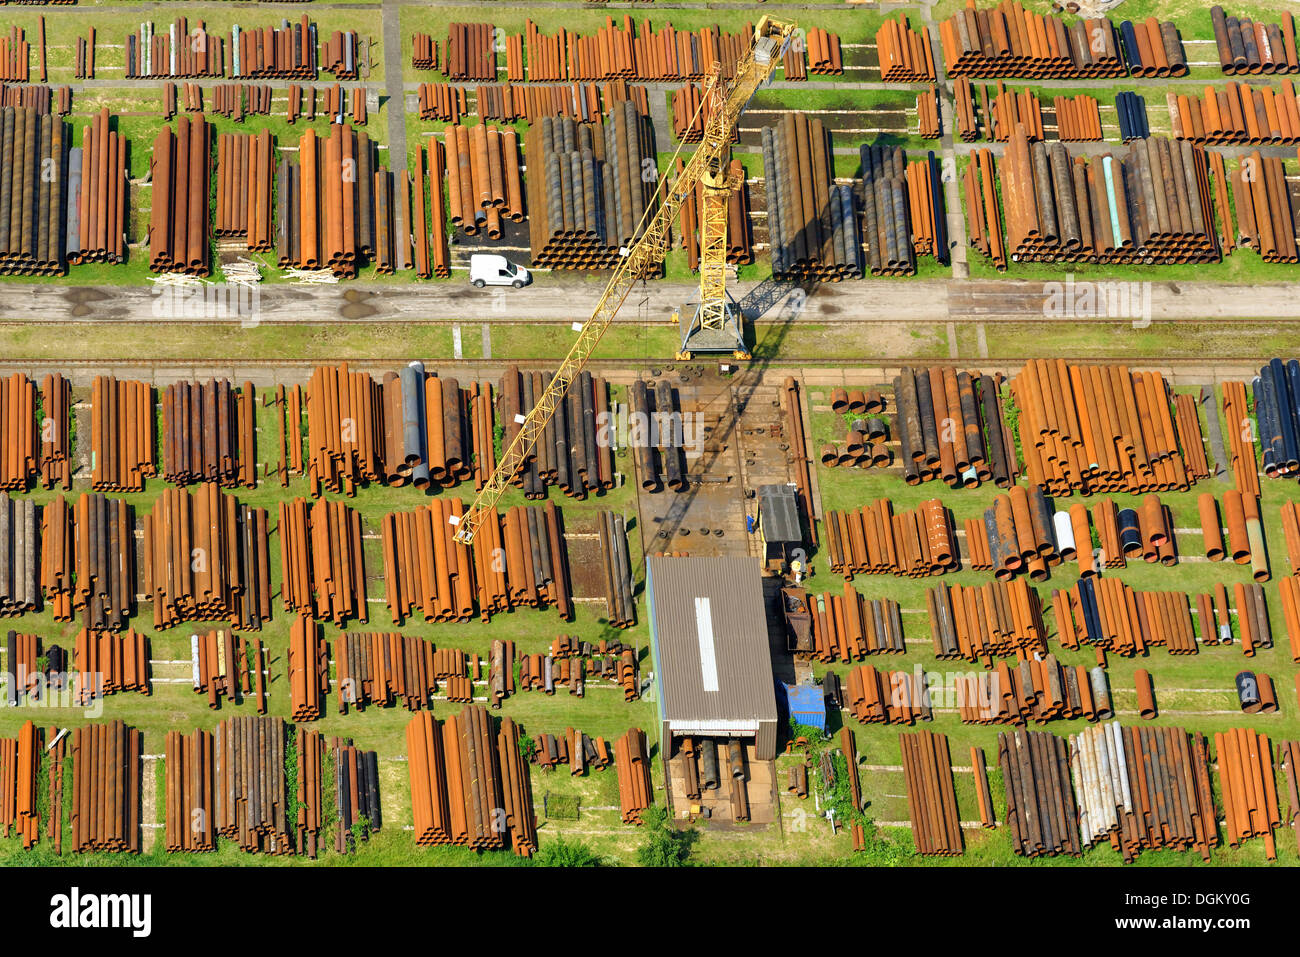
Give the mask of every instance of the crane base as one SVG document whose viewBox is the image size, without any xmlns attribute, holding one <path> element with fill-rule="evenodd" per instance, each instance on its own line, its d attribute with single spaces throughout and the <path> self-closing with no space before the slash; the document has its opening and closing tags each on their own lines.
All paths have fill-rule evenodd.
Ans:
<svg viewBox="0 0 1300 957">
<path fill-rule="evenodd" d="M 701 320 L 700 303 L 688 303 L 686 308 L 694 307 L 690 322 L 681 324 L 683 329 L 681 344 L 677 357 L 678 361 L 687 361 L 693 356 L 703 354 L 728 354 L 735 358 L 750 358 L 750 353 L 744 340 L 739 306 L 728 293 L 722 323 L 705 327 Z"/>
</svg>

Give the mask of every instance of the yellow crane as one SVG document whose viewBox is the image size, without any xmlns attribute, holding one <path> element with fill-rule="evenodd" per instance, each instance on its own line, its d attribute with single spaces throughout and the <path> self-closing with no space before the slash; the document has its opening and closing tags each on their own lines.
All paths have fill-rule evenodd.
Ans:
<svg viewBox="0 0 1300 957">
<path fill-rule="evenodd" d="M 700 302 L 683 336 L 683 355 L 698 341 L 697 351 L 721 351 L 712 344 L 725 341 L 726 350 L 747 357 L 739 319 L 725 287 L 726 199 L 733 184 L 726 171 L 726 157 L 736 123 L 755 91 L 771 77 L 796 26 L 764 16 L 757 25 L 751 47 L 737 65 L 735 79 L 726 83 L 715 65 L 699 109 L 708 108 L 703 139 L 670 186 L 663 176 L 638 229 L 639 239 L 620 251 L 620 259 L 590 318 L 582 325 L 577 338 L 547 387 L 519 423 L 520 428 L 499 459 L 495 469 L 456 526 L 455 539 L 469 545 L 487 516 L 492 514 L 513 477 L 524 464 L 567 391 L 580 372 L 637 281 L 662 262 L 668 249 L 669 229 L 683 201 L 702 181 L 705 195 L 701 225 Z"/>
</svg>

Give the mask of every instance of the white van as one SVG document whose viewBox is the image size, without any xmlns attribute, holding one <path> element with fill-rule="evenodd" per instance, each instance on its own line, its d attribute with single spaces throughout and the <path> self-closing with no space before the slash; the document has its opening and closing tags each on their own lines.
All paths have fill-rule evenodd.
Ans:
<svg viewBox="0 0 1300 957">
<path fill-rule="evenodd" d="M 473 254 L 470 261 L 470 276 L 472 284 L 477 288 L 482 288 L 488 285 L 522 287 L 531 281 L 530 273 L 526 268 L 512 264 L 504 256 L 488 254 Z"/>
</svg>

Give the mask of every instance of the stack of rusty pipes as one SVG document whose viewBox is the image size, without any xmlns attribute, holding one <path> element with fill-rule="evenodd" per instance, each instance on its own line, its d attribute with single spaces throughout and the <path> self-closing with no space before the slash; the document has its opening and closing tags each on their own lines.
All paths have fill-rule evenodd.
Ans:
<svg viewBox="0 0 1300 957">
<path fill-rule="evenodd" d="M 328 696 L 329 666 L 326 644 L 315 622 L 310 617 L 298 615 L 291 626 L 287 658 L 287 669 L 291 700 L 291 718 L 295 721 L 315 721 L 324 716 L 324 702 Z"/>
<path fill-rule="evenodd" d="M 1229 74 L 1293 73 L 1300 72 L 1300 61 L 1297 57 L 1294 18 L 1290 11 L 1283 11 L 1280 24 L 1268 24 L 1256 22 L 1246 17 L 1227 16 L 1221 6 L 1215 5 L 1210 9 L 1212 29 L 1222 72 Z"/>
<path fill-rule="evenodd" d="M 122 381 L 110 376 L 97 376 L 93 379 L 91 394 L 92 416 L 92 434 L 91 439 L 92 461 L 91 476 L 92 488 L 98 491 L 143 491 L 145 478 L 157 474 L 154 446 L 155 419 L 152 387 L 140 381 Z"/>
<path fill-rule="evenodd" d="M 272 216 L 271 193 L 274 174 L 274 144 L 269 129 L 255 134 L 219 134 L 217 140 L 218 151 L 215 232 L 217 237 L 245 238 L 249 251 L 269 252 L 272 247 Z"/>
<path fill-rule="evenodd" d="M 406 728 L 409 775 L 416 844 L 422 846 L 452 844 L 482 850 L 512 848 L 516 854 L 530 857 L 537 845 L 536 826 L 529 773 L 519 748 L 519 729 L 510 717 L 502 719 L 496 731 L 486 708 L 470 704 L 459 715 L 447 717 L 440 725 L 427 710 L 416 715 Z"/>
<path fill-rule="evenodd" d="M 947 736 L 924 730 L 914 734 L 900 733 L 899 738 L 909 812 L 914 842 L 919 853 L 925 855 L 960 856 L 964 850 Z"/>
<path fill-rule="evenodd" d="M 901 654 L 906 651 L 899 604 L 891 599 L 866 599 L 846 582 L 842 596 L 829 593 L 817 596 L 812 628 L 815 659 L 828 663 L 838 660 L 845 663 L 874 654 Z"/>
<path fill-rule="evenodd" d="M 213 481 L 226 488 L 256 487 L 255 391 L 251 382 L 246 380 L 240 390 L 228 379 L 205 381 L 179 381 L 167 386 L 162 397 L 163 429 L 163 478 L 179 485 Z"/>
<path fill-rule="evenodd" d="M 152 598 L 155 629 L 174 627 L 183 621 L 209 621 L 222 617 L 240 629 L 259 630 L 263 621 L 270 619 L 270 581 L 268 560 L 266 509 L 247 506 L 224 492 L 214 483 L 205 483 L 192 493 L 167 487 L 143 519 L 145 592 Z"/>
<path fill-rule="evenodd" d="M 855 574 L 890 574 L 915 578 L 956 571 L 960 565 L 951 513 L 938 499 L 925 500 L 915 509 L 896 513 L 890 500 L 882 499 L 849 512 L 833 511 L 826 513 L 825 522 L 830 570 L 850 580 Z"/>
<path fill-rule="evenodd" d="M 608 381 L 584 370 L 566 392 L 557 409 L 545 424 L 540 440 L 512 481 L 530 499 L 546 498 L 548 485 L 555 485 L 568 497 L 583 499 L 589 494 L 614 487 L 614 426 Z M 521 372 L 517 366 L 508 366 L 503 376 L 501 397 L 502 447 L 507 448 L 519 432 L 524 417 L 531 412 L 553 376 L 547 371 Z M 630 422 L 629 442 L 637 455 L 644 456 L 654 441 L 673 443 L 679 454 L 682 435 L 679 417 L 666 420 L 657 437 L 644 419 Z M 663 453 L 671 460 L 671 449 Z M 673 475 L 669 465 L 670 484 Z"/>
<path fill-rule="evenodd" d="M 972 662 L 982 662 L 986 668 L 992 668 L 992 658 L 1015 655 L 1022 658 L 1047 653 L 1046 630 L 1043 623 L 1041 605 L 1037 592 L 1021 578 L 1009 582 L 995 581 L 980 586 L 940 585 L 927 591 L 927 606 L 935 655 L 941 660 L 962 659 Z"/>
<path fill-rule="evenodd" d="M 37 610 L 40 606 L 40 570 L 37 555 L 42 553 L 37 541 L 38 507 L 31 498 L 11 498 L 7 492 L 0 492 L 0 615 L 14 616 Z"/>
<path fill-rule="evenodd" d="M 764 127 L 761 131 L 767 211 L 768 237 L 772 251 L 774 276 L 779 278 L 836 281 L 861 275 L 863 265 L 852 187 L 835 184 L 832 140 L 820 117 L 811 119 L 804 113 L 786 112 L 779 127 Z"/>
<path fill-rule="evenodd" d="M 360 513 L 336 500 L 318 500 L 312 503 L 302 498 L 279 504 L 278 527 L 282 568 L 281 591 L 285 610 L 333 622 L 342 628 L 349 620 L 367 621 L 365 574 Z"/>
<path fill-rule="evenodd" d="M 103 493 L 82 493 L 72 506 L 59 494 L 42 509 L 40 573 L 41 586 L 56 621 L 73 621 L 74 612 L 81 612 L 84 627 L 99 630 L 122 630 L 135 609 L 135 521 L 132 507 L 123 499 L 108 499 Z M 4 524 L 4 507 L 0 504 L 0 525 Z"/>
<path fill-rule="evenodd" d="M 1063 17 L 1033 13 L 1014 0 L 1004 0 L 992 9 L 976 9 L 975 0 L 967 0 L 967 6 L 942 22 L 939 31 L 948 76 L 992 77 L 1007 76 L 1038 78 L 1099 78 L 1123 76 L 1126 72 L 1117 32 L 1110 20 L 1080 18 L 1067 25 Z"/>
<path fill-rule="evenodd" d="M 209 240 L 210 126 L 201 114 L 194 117 L 177 117 L 175 134 L 167 125 L 159 130 L 150 159 L 150 173 L 153 186 L 153 199 L 149 231 L 150 267 L 154 272 L 178 272 L 207 277 L 212 267 Z"/>
<path fill-rule="evenodd" d="M 72 753 L 74 768 L 74 789 L 71 814 L 73 845 L 78 852 L 105 851 L 140 853 L 142 732 L 118 720 L 105 724 L 91 724 L 75 728 L 72 733 Z"/>
<path fill-rule="evenodd" d="M 59 275 L 66 271 L 69 223 L 75 221 L 75 210 L 63 211 L 70 205 L 64 176 L 69 171 L 71 128 L 46 109 L 42 115 L 35 107 L 3 105 L 0 109 L 0 178 L 5 183 L 4 201 L 0 206 L 0 274 Z"/>
</svg>

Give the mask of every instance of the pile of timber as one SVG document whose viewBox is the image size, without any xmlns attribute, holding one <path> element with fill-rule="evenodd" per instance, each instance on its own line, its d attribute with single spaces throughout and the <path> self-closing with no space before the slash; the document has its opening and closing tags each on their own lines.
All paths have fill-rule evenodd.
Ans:
<svg viewBox="0 0 1300 957">
<path fill-rule="evenodd" d="M 836 281 L 861 275 L 863 266 L 852 187 L 835 183 L 832 138 L 819 117 L 810 120 L 807 113 L 787 112 L 782 115 L 780 127 L 762 127 L 761 134 L 767 205 L 768 236 L 772 252 L 774 279 Z"/>
<path fill-rule="evenodd" d="M 599 535 L 606 590 L 606 621 L 615 627 L 626 628 L 633 626 L 636 621 L 630 554 L 627 540 L 625 516 L 602 508 L 598 513 Z"/>
<path fill-rule="evenodd" d="M 1017 730 L 998 733 L 998 758 L 1003 778 L 1007 806 L 1006 819 L 1011 835 L 1013 852 L 1019 856 L 1031 857 L 1065 855 L 1079 856 L 1082 852 L 1075 801 L 1069 773 L 1069 750 L 1066 740 L 1050 733 Z"/>
<path fill-rule="evenodd" d="M 622 819 L 625 823 L 642 824 L 642 812 L 654 804 L 648 741 L 644 731 L 633 726 L 615 744 L 615 763 L 617 772 Z"/>
<path fill-rule="evenodd" d="M 855 510 L 827 512 L 824 519 L 827 538 L 830 570 L 850 580 L 855 574 L 890 574 L 915 578 L 955 571 L 960 565 L 951 513 L 939 499 L 926 500 L 910 511 L 895 512 L 891 500 L 881 499 Z"/>
<path fill-rule="evenodd" d="M 215 214 L 215 235 L 220 238 L 231 237 L 244 239 L 250 251 L 270 252 L 273 243 L 272 213 L 272 184 L 274 177 L 275 153 L 273 139 L 268 129 L 255 134 L 219 134 L 217 138 L 217 184 Z"/>
<path fill-rule="evenodd" d="M 471 236 L 483 233 L 487 239 L 501 239 L 503 218 L 518 223 L 524 219 L 522 178 L 516 131 L 479 123 L 473 126 L 451 125 L 444 130 L 446 152 L 447 192 L 449 198 L 450 222 Z"/>
<path fill-rule="evenodd" d="M 452 487 L 471 478 L 479 488 L 495 468 L 494 427 L 491 384 L 471 382 L 465 390 L 455 378 L 426 374 L 423 364 L 415 361 L 375 382 L 368 373 L 350 371 L 347 365 L 316 367 L 307 388 L 308 471 L 313 496 L 320 496 L 322 488 L 354 495 L 357 484 L 381 481 L 394 487 L 411 483 L 415 488 Z"/>
<path fill-rule="evenodd" d="M 266 677 L 264 671 L 266 660 L 260 639 L 251 641 L 245 636 L 226 628 L 217 628 L 202 634 L 191 634 L 191 668 L 194 693 L 205 695 L 210 709 L 220 709 L 220 700 L 223 696 L 238 704 L 247 696 L 255 692 L 257 713 L 266 714 Z"/>
<path fill-rule="evenodd" d="M 899 739 L 913 839 L 918 853 L 926 855 L 960 856 L 964 849 L 947 736 L 923 730 L 914 734 L 900 733 Z"/>
<path fill-rule="evenodd" d="M 885 468 L 893 462 L 893 454 L 888 445 L 890 430 L 886 419 L 875 417 L 851 420 L 844 443 L 840 446 L 828 443 L 822 447 L 820 454 L 821 465 L 828 467 L 847 467 L 868 468 L 874 466 Z M 884 403 L 876 392 L 877 400 L 876 407 L 883 411 Z"/>
<path fill-rule="evenodd" d="M 1264 262 L 1283 263 L 1300 262 L 1295 235 L 1295 219 L 1291 204 L 1286 171 L 1279 157 L 1262 157 L 1256 150 L 1230 174 L 1240 245 L 1255 249 Z"/>
<path fill-rule="evenodd" d="M 1293 14 L 1289 11 L 1282 12 L 1280 24 L 1268 24 L 1255 22 L 1246 17 L 1227 16 L 1221 6 L 1216 5 L 1210 8 L 1212 29 L 1222 72 L 1229 74 L 1291 73 L 1300 72 Z"/>
<path fill-rule="evenodd" d="M 159 36 L 152 21 L 142 21 L 134 32 L 126 35 L 123 43 L 125 74 L 126 79 L 150 79 L 170 77 L 220 77 L 225 75 L 226 58 L 225 41 L 222 37 L 209 31 L 202 20 L 191 28 L 187 17 L 179 17 Z"/>
<path fill-rule="evenodd" d="M 360 513 L 339 501 L 321 499 L 311 503 L 301 497 L 279 504 L 278 532 L 280 541 L 282 576 L 280 589 L 285 609 L 320 620 L 330 620 L 341 628 L 350 620 L 367 621 L 365 571 Z"/>
<path fill-rule="evenodd" d="M 992 668 L 992 657 L 1018 656 L 1022 659 L 1047 653 L 1046 632 L 1042 618 L 1042 609 L 1037 592 L 1021 578 L 1009 582 L 995 581 L 979 586 L 950 585 L 945 583 L 928 590 L 926 596 L 934 653 L 939 660 L 962 659 Z"/>
<path fill-rule="evenodd" d="M 1188 141 L 1157 138 L 1131 141 L 1121 160 L 1108 153 L 1087 163 L 1071 158 L 1063 143 L 1030 142 L 1023 127 L 1016 127 L 1001 163 L 1001 186 L 1006 219 L 1007 242 L 1013 259 L 1035 262 L 1179 263 L 1220 261 L 1221 253 L 1214 227 L 1214 212 L 1205 151 Z"/>
<path fill-rule="evenodd" d="M 919 673 L 903 671 L 892 672 L 879 670 L 869 664 L 850 669 L 846 683 L 844 705 L 860 723 L 903 724 L 914 725 L 917 720 L 932 720 L 932 708 L 929 689 Z"/>
<path fill-rule="evenodd" d="M 7 839 L 12 831 L 22 839 L 24 849 L 30 849 L 38 843 L 40 834 L 40 816 L 38 804 L 38 776 L 43 745 L 43 733 L 29 719 L 21 727 L 16 738 L 0 738 L 0 832 Z M 61 813 L 51 817 L 61 819 Z"/>
<path fill-rule="evenodd" d="M 748 181 L 742 161 L 733 157 L 728 164 L 728 176 L 735 186 L 729 193 L 727 203 L 726 248 L 725 257 L 728 264 L 738 265 L 753 262 L 753 238 L 750 220 L 750 205 Z M 700 261 L 700 223 L 704 200 L 704 187 L 701 181 L 695 190 L 684 199 L 680 208 L 679 232 L 682 247 L 686 249 L 688 266 L 693 271 L 698 270 Z M 684 161 L 679 157 L 675 166 L 675 175 L 680 176 L 686 167 Z"/>
<path fill-rule="evenodd" d="M 393 191 L 393 180 L 378 163 L 377 147 L 365 132 L 354 130 L 351 125 L 332 122 L 324 140 L 309 128 L 299 140 L 296 159 L 284 159 L 276 168 L 276 214 L 279 266 L 306 269 L 327 269 L 340 278 L 354 278 L 361 259 L 376 255 L 376 266 L 384 265 L 383 257 L 377 255 L 384 233 L 392 244 L 391 208 L 404 193 Z"/>
<path fill-rule="evenodd" d="M 271 590 L 268 561 L 266 509 L 241 503 L 212 483 L 205 483 L 192 493 L 172 488 L 164 489 L 143 521 L 145 591 L 153 603 L 155 629 L 168 629 L 182 622 L 227 619 L 238 629 L 260 630 L 263 621 L 270 619 Z"/>
<path fill-rule="evenodd" d="M 334 850 L 339 853 L 355 852 L 358 831 L 362 840 L 368 840 L 371 833 L 382 829 L 382 810 L 380 801 L 377 751 L 360 751 L 349 738 L 331 737 L 329 741 L 336 773 L 335 789 L 336 821 Z M 298 825 L 299 852 L 303 854 L 305 841 L 311 824 L 319 825 L 320 817 L 307 818 L 307 810 L 300 805 Z M 302 788 L 304 746 L 299 747 L 299 787 Z M 313 732 L 304 732 L 304 743 L 315 741 Z"/>
<path fill-rule="evenodd" d="M 1293 145 L 1300 142 L 1300 115 L 1293 80 L 1282 80 L 1278 91 L 1266 86 L 1257 90 L 1245 83 L 1229 82 L 1220 88 L 1206 86 L 1203 98 L 1169 91 L 1166 95 L 1173 137 L 1203 144 Z"/>
<path fill-rule="evenodd" d="M 930 32 L 928 26 L 922 26 L 920 34 L 912 31 L 906 16 L 900 13 L 897 20 L 886 20 L 877 32 L 875 37 L 882 80 L 886 82 L 934 82 L 936 77 Z"/>
<path fill-rule="evenodd" d="M 972 154 L 962 178 L 962 182 L 967 220 L 967 231 L 971 245 L 990 260 L 997 271 L 1005 271 L 1007 267 L 1007 253 L 1001 209 L 998 197 L 993 151 L 986 149 L 976 149 Z"/>
<path fill-rule="evenodd" d="M 1269 736 L 1251 729 L 1233 728 L 1223 732 L 1215 732 L 1215 748 L 1218 758 L 1220 790 L 1223 797 L 1226 837 L 1228 846 L 1235 847 L 1255 837 L 1264 837 L 1266 859 L 1276 860 L 1276 848 L 1273 828 L 1281 826 L 1282 822 L 1276 790 L 1276 774 Z"/>
<path fill-rule="evenodd" d="M 526 181 L 531 253 L 533 265 L 572 269 L 597 269 L 613 267 L 619 258 L 619 249 L 633 244 L 654 194 L 657 178 L 644 174 L 654 165 L 653 126 L 630 100 L 612 105 L 607 116 L 594 123 L 578 123 L 568 117 L 543 117 L 541 124 L 533 123 L 525 137 L 525 164 L 531 172 Z"/>
<path fill-rule="evenodd" d="M 603 377 L 583 371 L 570 385 L 543 429 L 538 442 L 512 481 L 530 499 L 546 498 L 548 485 L 555 485 L 568 497 L 582 499 L 613 487 L 615 466 L 613 456 L 614 439 L 609 384 Z M 501 397 L 502 450 L 508 448 L 517 438 L 525 416 L 534 409 L 554 376 L 548 371 L 523 372 L 511 364 L 503 373 Z M 636 455 L 644 444 L 644 434 L 640 437 L 628 436 Z M 680 441 L 682 432 L 679 428 L 664 440 Z M 681 425 L 679 416 L 668 423 Z M 638 428 L 644 422 L 629 423 Z"/>
<path fill-rule="evenodd" d="M 906 651 L 900 608 L 897 602 L 890 599 L 866 599 L 846 581 L 843 596 L 829 593 L 817 596 L 815 613 L 812 620 L 813 655 L 817 660 L 827 663 L 838 661 L 846 663 L 874 654 L 902 654 Z"/>
<path fill-rule="evenodd" d="M 584 732 L 568 727 L 562 735 L 544 733 L 536 736 L 531 760 L 542 768 L 552 769 L 560 765 L 569 765 L 571 776 L 581 775 L 588 769 L 603 770 L 615 761 L 614 751 L 603 737 L 592 738 Z"/>
<path fill-rule="evenodd" d="M 92 124 L 82 127 L 81 147 L 69 150 L 66 240 L 66 250 L 69 264 L 110 262 L 123 263 L 127 255 L 126 230 L 129 185 L 126 165 L 127 139 L 110 127 L 109 113 L 106 106 L 100 110 Z M 80 196 L 79 203 L 72 200 L 73 196 Z"/>
<path fill-rule="evenodd" d="M 466 88 L 444 83 L 421 83 L 418 92 L 418 111 L 420 119 L 457 123 L 467 112 Z"/>
<path fill-rule="evenodd" d="M 162 396 L 162 431 L 163 479 L 179 486 L 212 481 L 226 488 L 256 488 L 256 450 L 255 393 L 251 382 L 246 380 L 240 390 L 228 379 L 205 381 L 179 381 L 166 386 Z"/>
<path fill-rule="evenodd" d="M 31 498 L 11 498 L 7 492 L 0 492 L 0 616 L 16 616 L 39 609 L 43 569 L 38 563 L 44 559 L 44 551 L 37 546 L 38 506 Z"/>
<path fill-rule="evenodd" d="M 325 640 L 313 619 L 299 614 L 291 625 L 287 658 L 287 671 L 291 700 L 291 718 L 295 721 L 318 721 L 324 714 L 324 704 L 329 692 L 329 658 Z"/>
<path fill-rule="evenodd" d="M 0 274 L 59 275 L 66 271 L 66 252 L 72 248 L 70 232 L 76 225 L 76 202 L 65 183 L 65 173 L 80 173 L 80 168 L 70 169 L 70 163 L 79 162 L 85 150 L 70 152 L 72 132 L 68 125 L 45 110 L 42 116 L 35 107 L 6 105 L 0 108 L 0 178 L 4 183 L 4 203 L 0 207 Z M 121 189 L 122 180 L 114 179 L 100 187 L 106 190 Z M 99 191 L 96 198 L 106 198 Z M 104 170 L 108 169 L 106 153 Z"/>
<path fill-rule="evenodd" d="M 1142 850 L 1168 848 L 1179 850 L 1196 849 L 1208 863 L 1211 848 L 1218 846 L 1217 819 L 1211 790 L 1208 748 L 1204 734 L 1189 734 L 1181 728 L 1132 728 L 1113 723 L 1070 736 L 1070 764 L 1084 847 L 1091 847 L 1107 839 L 1129 864 Z"/>
<path fill-rule="evenodd" d="M 956 676 L 955 696 L 962 723 L 980 725 L 1003 724 L 1024 725 L 1031 720 L 1039 724 L 1055 719 L 1097 721 L 1110 719 L 1114 713 L 1106 670 L 1099 664 L 1090 671 L 1084 667 L 1064 665 L 1053 654 L 1044 657 L 1022 658 L 1013 669 L 1001 660 L 993 671 Z"/>
<path fill-rule="evenodd" d="M 991 77 L 1004 76 L 1035 78 L 1098 78 L 1123 76 L 1125 72 L 1118 35 L 1112 23 L 1106 18 L 1089 19 L 1080 18 L 1067 25 L 1063 16 L 1034 14 L 1015 0 L 1004 0 L 994 8 L 976 9 L 975 0 L 967 0 L 966 7 L 941 22 L 939 29 L 946 71 L 949 76 Z"/>
<path fill-rule="evenodd" d="M 141 381 L 119 380 L 111 376 L 95 376 L 91 393 L 92 417 L 91 453 L 92 457 L 91 478 L 92 488 L 98 491 L 143 491 L 145 478 L 157 475 L 157 469 L 154 451 L 155 419 L 152 387 Z"/>
<path fill-rule="evenodd" d="M 905 481 L 913 486 L 939 477 L 952 488 L 973 488 L 990 479 L 1000 488 L 1009 488 L 1018 476 L 1014 440 L 1004 422 L 1001 377 L 937 367 L 931 369 L 904 367 L 893 381 L 896 410 L 892 431 L 898 437 Z"/>
<path fill-rule="evenodd" d="M 150 178 L 153 185 L 149 234 L 151 271 L 160 272 L 179 272 L 206 277 L 212 269 L 209 228 L 209 190 L 211 178 L 210 126 L 201 114 L 194 117 L 177 117 L 175 134 L 167 125 L 161 128 L 155 141 L 150 159 Z"/>
<path fill-rule="evenodd" d="M 427 710 L 417 714 L 406 727 L 408 767 L 416 844 L 422 846 L 453 844 L 481 850 L 510 848 L 518 855 L 530 857 L 537 847 L 536 825 L 529 771 L 521 753 L 519 728 L 511 718 L 502 718 L 498 727 L 484 707 L 470 704 L 457 715 L 446 717 L 440 725 Z"/>
<path fill-rule="evenodd" d="M 1147 116 L 1145 98 L 1139 94 L 1129 91 L 1118 91 L 1114 97 L 1121 142 L 1127 143 L 1135 139 L 1147 139 L 1150 135 L 1150 128 Z M 1225 249 L 1230 249 L 1230 245 L 1225 244 Z M 1220 201 L 1220 209 L 1225 204 Z"/>
<path fill-rule="evenodd" d="M 1126 365 L 1068 365 L 1062 360 L 1031 360 L 1010 383 L 1019 409 L 1020 437 L 1029 481 L 1053 495 L 1112 491 L 1134 493 L 1188 488 L 1191 480 L 1181 444 L 1192 436 L 1200 437 L 1200 420 L 1176 425 L 1174 419 L 1195 414 L 1195 406 L 1170 409 L 1172 389 L 1160 373 L 1130 371 Z"/>
<path fill-rule="evenodd" d="M 81 613 L 85 628 L 120 631 L 135 610 L 136 551 L 134 509 L 123 499 L 108 499 L 103 493 L 82 493 L 71 506 L 60 493 L 42 509 L 40 563 L 40 585 L 56 621 L 71 622 L 75 612 Z M 0 539 L 8 538 L 7 508 L 0 503 Z"/>
<path fill-rule="evenodd" d="M 1189 70 L 1178 29 L 1174 23 L 1151 17 L 1136 23 L 1128 20 L 1121 22 L 1119 30 L 1123 44 L 1124 60 L 1130 75 L 1136 77 L 1159 78 L 1187 75 Z"/>
<path fill-rule="evenodd" d="M 427 621 L 469 621 L 477 611 L 483 620 L 516 607 L 554 607 L 565 620 L 573 613 L 562 519 L 558 509 L 550 502 L 544 507 L 514 507 L 485 521 L 470 547 L 455 541 L 453 519 L 464 515 L 463 503 L 457 499 L 445 502 L 438 500 L 413 512 L 387 513 L 381 522 L 386 602 L 396 624 L 421 611 Z"/>
</svg>

